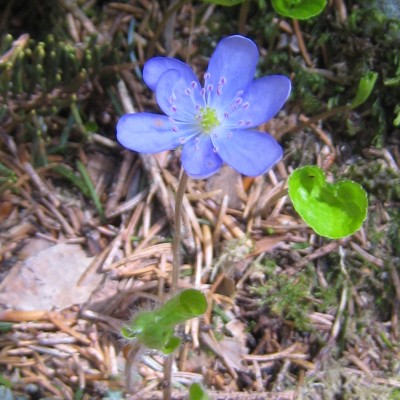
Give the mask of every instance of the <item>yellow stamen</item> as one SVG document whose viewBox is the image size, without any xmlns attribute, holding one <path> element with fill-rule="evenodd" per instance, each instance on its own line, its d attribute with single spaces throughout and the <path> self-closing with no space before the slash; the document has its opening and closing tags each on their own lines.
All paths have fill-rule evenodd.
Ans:
<svg viewBox="0 0 400 400">
<path fill-rule="evenodd" d="M 210 133 L 212 129 L 216 127 L 220 124 L 218 119 L 217 117 L 216 110 L 208 107 L 206 107 L 200 109 L 200 121 L 204 132 L 206 133 Z"/>
</svg>

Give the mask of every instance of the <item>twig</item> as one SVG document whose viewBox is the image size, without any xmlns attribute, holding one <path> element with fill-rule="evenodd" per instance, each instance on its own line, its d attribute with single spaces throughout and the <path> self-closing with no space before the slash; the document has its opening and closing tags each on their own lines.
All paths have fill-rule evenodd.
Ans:
<svg viewBox="0 0 400 400">
<path fill-rule="evenodd" d="M 85 29 L 89 34 L 96 34 L 99 38 L 103 40 L 102 36 L 98 31 L 92 22 L 79 7 L 75 1 L 71 0 L 59 0 L 59 1 L 64 8 L 71 13 L 77 19 L 81 22 Z"/>
<path fill-rule="evenodd" d="M 114 210 L 110 212 L 107 216 L 109 218 L 113 218 L 126 212 L 131 210 L 137 206 L 146 196 L 148 193 L 148 189 L 145 189 L 139 193 L 134 197 L 122 203 Z"/>
<path fill-rule="evenodd" d="M 335 115 L 344 111 L 348 111 L 349 107 L 346 105 L 344 106 L 339 106 L 327 111 L 321 113 L 315 116 L 308 118 L 307 122 L 304 122 L 300 123 L 288 128 L 282 132 L 280 132 L 280 136 L 284 136 L 284 135 L 289 133 L 292 134 L 296 133 L 308 127 L 313 123 L 320 121 L 318 120 L 323 120 Z"/>
<path fill-rule="evenodd" d="M 382 259 L 376 257 L 370 254 L 354 242 L 350 242 L 350 246 L 363 258 L 369 262 L 375 265 L 380 268 L 384 268 L 384 263 Z"/>
<path fill-rule="evenodd" d="M 204 263 L 205 267 L 207 270 L 211 267 L 213 259 L 213 244 L 211 230 L 209 225 L 204 224 L 202 227 L 203 236 L 202 245 L 203 243 Z"/>
<path fill-rule="evenodd" d="M 5 311 L 0 311 L 0 321 L 14 322 L 35 321 L 48 319 L 47 311 L 38 310 L 30 311 L 3 310 Z"/>
<path fill-rule="evenodd" d="M 303 260 L 299 262 L 296 266 L 291 268 L 286 271 L 290 275 L 296 273 L 297 269 L 303 267 L 313 260 L 323 257 L 323 256 L 332 252 L 338 249 L 340 245 L 342 245 L 348 241 L 350 239 L 346 238 L 348 239 L 343 239 L 340 241 L 333 241 L 324 246 L 319 248 L 309 255 L 303 258 Z"/>
<path fill-rule="evenodd" d="M 168 218 L 164 217 L 160 219 L 159 219 L 148 231 L 146 236 L 144 240 L 137 246 L 136 251 L 138 251 L 144 248 L 152 238 L 162 230 L 167 223 L 167 219 Z"/>
<path fill-rule="evenodd" d="M 307 51 L 304 41 L 303 37 L 298 20 L 294 19 L 293 20 L 293 26 L 296 37 L 299 45 L 300 51 L 305 61 L 308 66 L 313 66 L 313 63 Z"/>
<path fill-rule="evenodd" d="M 334 0 L 337 14 L 338 16 L 339 22 L 343 24 L 346 22 L 347 18 L 347 11 L 346 6 L 344 2 L 344 0 Z"/>
<path fill-rule="evenodd" d="M 352 362 L 355 365 L 361 370 L 370 378 L 374 377 L 373 376 L 372 372 L 364 362 L 354 354 L 347 354 L 347 357 L 351 363 Z"/>
<path fill-rule="evenodd" d="M 121 165 L 119 173 L 117 175 L 117 179 L 112 187 L 111 193 L 109 194 L 107 203 L 105 207 L 105 213 L 107 217 L 111 217 L 114 214 L 116 206 L 122 195 L 122 192 L 126 182 L 126 178 L 131 167 L 134 153 L 130 152 L 123 152 L 123 161 Z"/>
<path fill-rule="evenodd" d="M 169 16 L 170 17 L 166 20 L 163 37 L 164 35 L 164 42 L 165 48 L 167 53 L 170 53 L 172 49 L 172 45 L 174 36 L 174 31 L 176 19 L 176 13 L 177 9 Z M 178 0 L 170 0 L 170 8 L 173 8 L 178 2 Z"/>
<path fill-rule="evenodd" d="M 49 319 L 57 328 L 73 337 L 83 344 L 85 345 L 89 345 L 92 343 L 91 342 L 87 337 L 71 328 L 68 326 L 58 318 L 56 316 L 54 313 L 49 313 L 48 316 Z"/>
<path fill-rule="evenodd" d="M 269 354 L 261 355 L 243 355 L 243 359 L 250 361 L 254 361 L 255 360 L 259 362 L 263 362 L 276 361 L 286 359 L 304 359 L 308 358 L 308 354 L 300 353 L 296 352 L 299 345 L 295 343 L 289 347 L 279 352 Z"/>
<path fill-rule="evenodd" d="M 166 12 L 162 20 L 157 26 L 152 38 L 151 42 L 149 44 L 146 56 L 148 59 L 152 57 L 153 57 L 155 49 L 156 44 L 161 34 L 170 18 L 176 13 L 176 11 L 189 1 L 190 0 L 181 0 L 171 6 Z"/>
<path fill-rule="evenodd" d="M 328 169 L 330 166 L 334 161 L 336 157 L 336 150 L 331 140 L 325 132 L 320 128 L 315 125 L 315 124 L 312 123 L 308 125 L 319 137 L 329 148 L 332 154 L 330 155 L 329 160 L 329 165 L 325 168 L 323 169 Z M 303 115 L 299 115 L 299 119 L 301 122 L 308 123 L 310 119 Z"/>
<path fill-rule="evenodd" d="M 224 195 L 221 202 L 221 206 L 219 211 L 217 220 L 214 228 L 213 237 L 213 243 L 214 247 L 216 247 L 219 241 L 221 233 L 221 228 L 223 224 L 223 221 L 226 216 L 227 206 L 228 208 L 229 197 L 226 195 Z"/>
<path fill-rule="evenodd" d="M 23 166 L 26 172 L 30 177 L 34 184 L 43 196 L 47 197 L 52 204 L 57 208 L 60 206 L 60 202 L 53 194 L 46 184 L 37 173 L 34 169 L 30 163 L 26 162 L 23 165 Z"/>
<path fill-rule="evenodd" d="M 129 256 L 132 252 L 132 248 L 131 237 L 133 236 L 134 230 L 136 227 L 142 215 L 144 208 L 144 202 L 140 202 L 137 206 L 132 214 L 128 223 L 126 226 L 124 233 L 123 242 L 124 240 L 124 251 L 125 255 Z"/>
<path fill-rule="evenodd" d="M 76 236 L 76 234 L 74 230 L 64 217 L 56 208 L 52 203 L 43 198 L 44 199 L 41 199 L 42 203 L 44 204 L 60 223 L 67 236 Z"/>
</svg>

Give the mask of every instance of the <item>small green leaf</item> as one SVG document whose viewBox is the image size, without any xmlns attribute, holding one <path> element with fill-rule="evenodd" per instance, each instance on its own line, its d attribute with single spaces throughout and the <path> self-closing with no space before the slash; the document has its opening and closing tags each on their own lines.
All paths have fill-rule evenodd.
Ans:
<svg viewBox="0 0 400 400">
<path fill-rule="evenodd" d="M 125 326 L 121 328 L 121 332 L 122 336 L 126 339 L 135 339 L 137 335 L 137 333 L 136 332 L 131 330 L 129 327 Z"/>
<path fill-rule="evenodd" d="M 13 324 L 10 322 L 0 321 L 0 332 L 7 332 L 12 330 Z M 0 383 L 1 385 L 1 381 Z"/>
<path fill-rule="evenodd" d="M 157 312 L 157 314 L 160 319 L 160 323 L 168 325 L 176 325 L 203 314 L 207 308 L 207 303 L 203 293 L 194 289 L 186 289 L 165 303 Z"/>
<path fill-rule="evenodd" d="M 181 339 L 175 336 L 172 336 L 168 341 L 163 349 L 161 349 L 164 354 L 170 354 L 180 345 L 181 341 Z"/>
<path fill-rule="evenodd" d="M 95 121 L 89 121 L 84 124 L 86 132 L 98 132 L 99 130 L 99 128 Z"/>
<path fill-rule="evenodd" d="M 127 339 L 136 339 L 141 344 L 148 348 L 163 351 L 166 355 L 173 346 L 175 342 L 172 338 L 174 331 L 174 326 L 161 324 L 155 312 L 143 312 L 136 317 L 131 324 L 122 328 L 121 333 Z"/>
<path fill-rule="evenodd" d="M 245 1 L 243 0 L 203 0 L 208 3 L 212 3 L 217 5 L 228 6 L 233 6 L 241 3 Z"/>
<path fill-rule="evenodd" d="M 8 389 L 12 388 L 12 382 L 4 376 L 5 375 L 0 374 L 0 385 L 5 387 L 6 388 L 10 388 Z"/>
<path fill-rule="evenodd" d="M 189 390 L 189 400 L 209 400 L 209 398 L 207 394 L 205 392 L 202 387 L 199 383 L 192 383 Z"/>
<path fill-rule="evenodd" d="M 73 399 L 76 400 L 82 400 L 84 396 L 85 392 L 84 394 L 84 389 L 80 388 L 74 393 L 74 395 Z"/>
<path fill-rule="evenodd" d="M 78 161 L 77 162 L 77 167 L 85 184 L 90 195 L 94 203 L 102 221 L 104 222 L 105 220 L 105 216 L 103 207 L 101 203 L 100 199 L 97 194 L 95 188 L 86 168 L 82 162 Z"/>
<path fill-rule="evenodd" d="M 359 84 L 356 94 L 351 104 L 350 105 L 351 108 L 355 108 L 357 107 L 366 101 L 370 95 L 373 89 L 378 76 L 378 73 L 371 71 L 361 78 Z"/>
<path fill-rule="evenodd" d="M 166 354 L 173 352 L 180 345 L 180 338 L 173 336 L 176 325 L 203 314 L 207 308 L 207 302 L 203 293 L 194 289 L 188 289 L 183 291 L 169 300 L 159 308 L 153 311 L 141 312 L 128 324 L 121 329 L 121 333 L 123 337 L 130 340 L 134 339 L 143 345 L 149 348 L 159 350 Z"/>
<path fill-rule="evenodd" d="M 170 350 L 173 346 L 173 340 L 171 339 L 173 335 L 175 327 L 173 326 L 166 326 L 161 324 L 157 321 L 156 323 L 148 325 L 144 330 L 138 337 L 139 342 L 148 348 L 153 349 L 159 350 L 166 353 L 164 354 L 169 354 Z"/>
<path fill-rule="evenodd" d="M 320 235 L 334 239 L 342 238 L 351 235 L 359 229 L 366 218 L 368 205 L 367 195 L 365 191 L 359 184 L 349 180 L 344 180 L 334 184 L 326 182 L 325 174 L 321 169 L 315 166 L 305 166 L 294 171 L 289 178 L 289 195 L 294 207 L 302 218 L 314 231 Z"/>
<path fill-rule="evenodd" d="M 295 19 L 305 20 L 315 16 L 321 13 L 326 6 L 328 0 L 271 0 L 272 5 L 275 11 L 279 14 L 285 17 L 289 17 Z"/>
<path fill-rule="evenodd" d="M 84 180 L 80 177 L 76 175 L 75 174 L 72 169 L 67 166 L 63 164 L 56 164 L 51 166 L 52 169 L 57 173 L 61 175 L 66 178 L 72 183 L 81 191 L 84 196 L 89 197 L 91 195 L 89 190 Z"/>
<path fill-rule="evenodd" d="M 157 322 L 158 322 L 157 316 L 154 312 L 148 311 L 149 312 L 144 311 L 137 314 L 131 323 L 125 326 L 121 330 L 121 335 L 127 339 L 132 339 L 136 338 L 140 341 L 141 335 L 145 337 L 148 332 L 152 326 L 158 326 Z M 156 348 L 164 346 L 165 342 L 161 341 L 160 345 Z M 154 336 L 160 336 L 158 335 L 151 335 Z"/>
<path fill-rule="evenodd" d="M 397 105 L 396 106 L 394 112 L 397 113 L 395 119 L 393 120 L 393 124 L 395 127 L 399 127 L 400 125 L 400 104 L 399 104 Z"/>
</svg>

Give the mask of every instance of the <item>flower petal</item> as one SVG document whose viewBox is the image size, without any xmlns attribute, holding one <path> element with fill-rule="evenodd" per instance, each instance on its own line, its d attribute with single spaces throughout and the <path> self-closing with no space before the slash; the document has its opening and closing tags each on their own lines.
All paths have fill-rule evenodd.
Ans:
<svg viewBox="0 0 400 400">
<path fill-rule="evenodd" d="M 155 57 L 148 60 L 144 66 L 143 74 L 143 78 L 147 85 L 154 91 L 160 78 L 167 70 L 174 69 L 178 71 L 183 76 L 186 81 L 190 82 L 194 81 L 200 86 L 198 79 L 190 67 L 186 64 L 176 59 L 168 57 Z"/>
<path fill-rule="evenodd" d="M 267 133 L 251 130 L 241 130 L 221 131 L 211 135 L 212 140 L 219 156 L 228 164 L 236 170 L 241 173 L 248 176 L 257 176 L 266 172 L 274 166 L 282 157 L 283 152 L 281 146 L 272 136 Z"/>
<path fill-rule="evenodd" d="M 247 128 L 254 127 L 266 122 L 278 113 L 289 96 L 291 88 L 291 82 L 286 76 L 280 75 L 271 75 L 253 81 L 243 96 L 243 101 L 225 115 L 224 126 L 229 128 L 245 126 Z"/>
<path fill-rule="evenodd" d="M 209 103 L 210 107 L 216 107 L 224 109 L 238 97 L 238 92 L 246 90 L 248 86 L 253 80 L 258 60 L 258 51 L 254 42 L 249 39 L 239 35 L 236 35 L 225 38 L 219 42 L 211 58 L 205 78 L 205 89 L 212 92 Z"/>
<path fill-rule="evenodd" d="M 173 127 L 168 117 L 162 115 L 147 113 L 136 113 L 134 114 L 127 114 L 121 117 L 116 127 L 117 133 L 117 139 L 121 145 L 131 150 L 144 153 L 155 153 L 176 148 L 186 141 L 190 137 L 190 133 L 185 131 L 185 129 L 180 129 L 176 132 L 172 129 Z"/>
<path fill-rule="evenodd" d="M 181 158 L 183 167 L 187 174 L 193 178 L 200 179 L 207 178 L 219 170 L 223 163 L 221 159 L 215 151 L 209 135 L 201 135 L 192 139 L 183 146 L 182 154 Z"/>
<path fill-rule="evenodd" d="M 195 122 L 195 117 L 201 107 L 204 107 L 204 101 L 200 95 L 200 91 L 196 82 L 193 86 L 191 81 L 186 81 L 187 76 L 181 74 L 179 70 L 171 69 L 163 73 L 159 79 L 156 88 L 156 98 L 159 105 L 162 110 L 175 121 L 180 121 L 192 123 Z"/>
</svg>

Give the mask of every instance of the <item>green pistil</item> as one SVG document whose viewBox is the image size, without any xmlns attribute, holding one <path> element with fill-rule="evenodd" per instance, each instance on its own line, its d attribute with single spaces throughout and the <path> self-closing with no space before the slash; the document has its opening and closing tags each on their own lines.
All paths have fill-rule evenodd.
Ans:
<svg viewBox="0 0 400 400">
<path fill-rule="evenodd" d="M 210 133 L 212 129 L 216 127 L 220 124 L 217 117 L 216 111 L 217 110 L 207 107 L 200 109 L 200 122 L 205 133 Z"/>
</svg>

